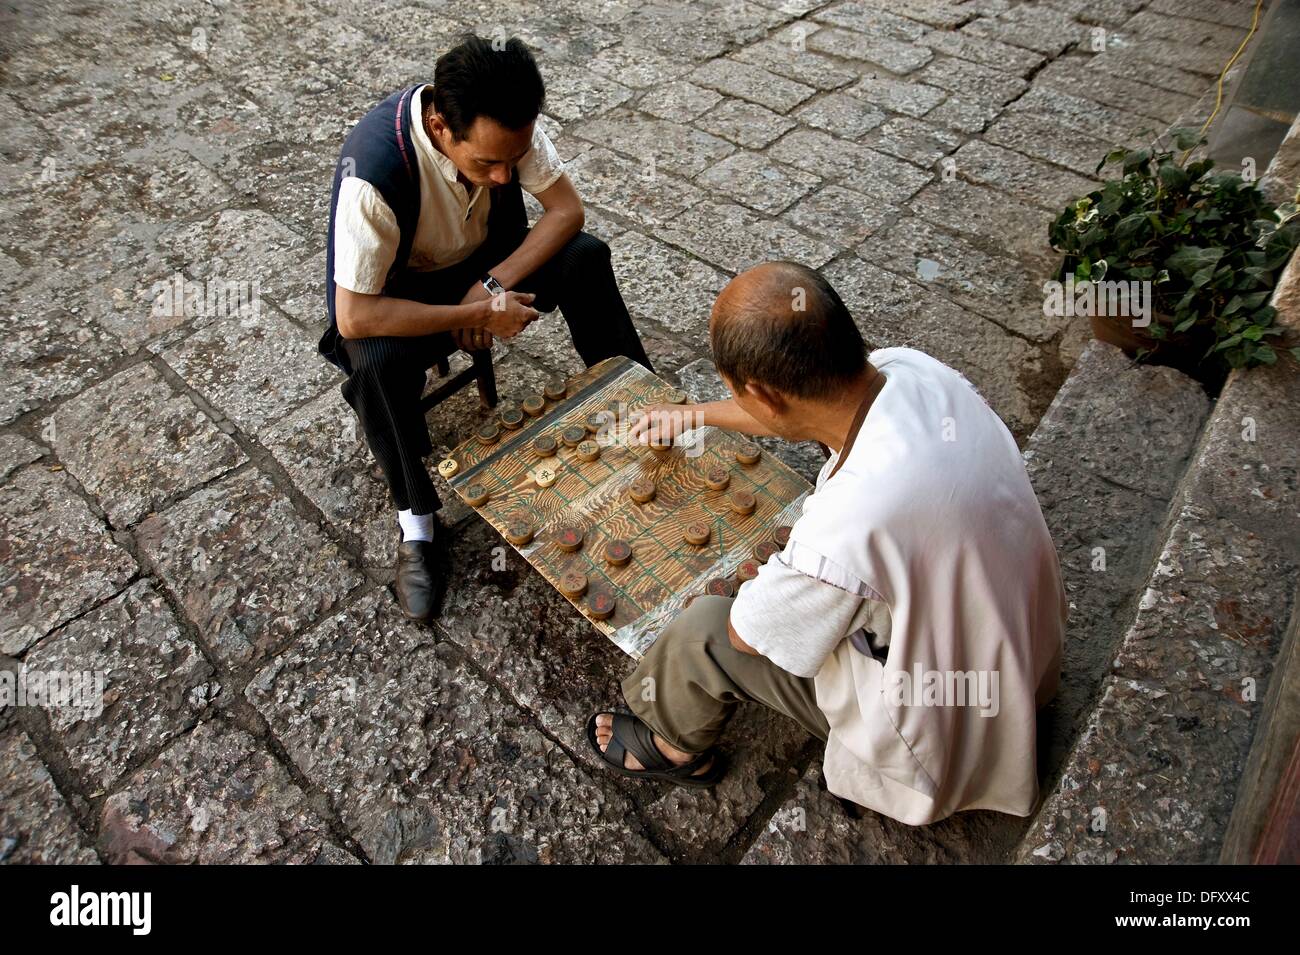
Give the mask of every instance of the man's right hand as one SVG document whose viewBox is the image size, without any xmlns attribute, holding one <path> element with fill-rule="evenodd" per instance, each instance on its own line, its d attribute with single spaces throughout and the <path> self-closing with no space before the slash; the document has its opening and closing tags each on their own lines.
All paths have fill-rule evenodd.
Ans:
<svg viewBox="0 0 1300 955">
<path fill-rule="evenodd" d="M 684 432 L 701 426 L 703 422 L 700 414 L 694 407 L 680 404 L 660 404 L 646 408 L 640 417 L 632 423 L 628 433 L 629 442 L 644 444 L 672 441 Z"/>
<path fill-rule="evenodd" d="M 487 319 L 483 326 L 496 337 L 504 339 L 512 338 L 518 334 L 530 323 L 539 317 L 538 311 L 530 306 L 536 296 L 532 294 L 509 291 L 492 297 L 487 303 L 488 308 Z"/>
</svg>

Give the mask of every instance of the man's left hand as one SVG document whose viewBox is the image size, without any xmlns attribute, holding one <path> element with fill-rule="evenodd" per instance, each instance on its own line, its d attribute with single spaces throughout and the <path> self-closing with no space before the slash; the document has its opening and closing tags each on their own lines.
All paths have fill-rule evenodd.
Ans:
<svg viewBox="0 0 1300 955">
<path fill-rule="evenodd" d="M 490 349 L 493 343 L 493 335 L 485 328 L 461 328 L 450 330 L 453 340 L 458 348 L 468 351 Z"/>
</svg>

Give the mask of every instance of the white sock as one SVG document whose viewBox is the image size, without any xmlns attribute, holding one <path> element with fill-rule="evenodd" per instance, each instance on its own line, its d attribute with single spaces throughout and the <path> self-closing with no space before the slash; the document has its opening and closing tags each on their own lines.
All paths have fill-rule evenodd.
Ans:
<svg viewBox="0 0 1300 955">
<path fill-rule="evenodd" d="M 401 527 L 404 542 L 413 540 L 432 541 L 434 536 L 434 514 L 415 515 L 411 510 L 400 510 L 398 514 L 399 523 Z"/>
</svg>

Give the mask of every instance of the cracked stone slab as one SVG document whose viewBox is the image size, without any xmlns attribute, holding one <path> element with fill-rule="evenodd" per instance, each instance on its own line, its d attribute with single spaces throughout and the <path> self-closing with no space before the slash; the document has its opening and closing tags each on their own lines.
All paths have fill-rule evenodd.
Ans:
<svg viewBox="0 0 1300 955">
<path fill-rule="evenodd" d="M 807 47 L 817 51 L 878 66 L 896 75 L 905 75 L 923 66 L 933 58 L 933 52 L 924 46 L 892 38 L 859 33 L 833 27 L 819 30 L 807 38 Z"/>
<path fill-rule="evenodd" d="M 1045 86 L 1035 86 L 1008 108 L 1009 113 L 1027 112 L 1037 114 L 1061 127 L 1076 130 L 1092 140 L 1103 150 L 1119 145 L 1133 144 L 1139 140 L 1143 131 L 1151 132 L 1153 124 L 1150 119 L 1124 110 L 1108 107 L 1065 91 Z"/>
<path fill-rule="evenodd" d="M 989 38 L 983 38 L 961 32 L 934 31 L 919 39 L 920 44 L 940 53 L 979 64 L 1013 72 L 1023 77 L 1037 69 L 1046 61 L 1043 55 Z"/>
<path fill-rule="evenodd" d="M 0 734 L 0 864 L 65 864 L 92 865 L 98 863 L 98 858 L 38 755 L 29 737 L 21 730 L 13 729 Z"/>
<path fill-rule="evenodd" d="M 436 642 L 434 632 L 400 618 L 388 593 L 379 590 L 301 637 L 293 649 L 271 662 L 249 685 L 245 694 L 264 716 L 300 770 L 327 794 L 370 860 L 383 863 L 656 862 L 662 857 L 638 832 L 629 807 L 593 783 L 562 749 L 532 726 L 531 721 L 499 692 L 468 671 L 453 648 Z"/>
<path fill-rule="evenodd" d="M 1245 35 L 1245 30 L 1234 26 L 1212 23 L 1202 19 L 1190 18 L 1180 12 L 1173 15 L 1165 15 L 1152 8 L 1138 12 L 1123 24 L 1124 31 L 1135 36 L 1168 40 L 1189 47 L 1208 45 L 1230 52 L 1238 46 Z"/>
<path fill-rule="evenodd" d="M 9 433 L 0 435 L 0 481 L 7 479 L 10 475 L 25 465 L 38 460 L 49 452 L 45 448 L 16 434 Z"/>
<path fill-rule="evenodd" d="M 1014 99 L 1026 90 L 1028 84 L 1021 76 L 965 60 L 948 57 L 941 57 L 934 60 L 916 74 L 916 80 L 978 101 L 1001 106 Z"/>
<path fill-rule="evenodd" d="M 1097 165 L 1110 149 L 1095 141 L 1062 136 L 1060 123 L 1053 118 L 1030 112 L 1009 112 L 998 119 L 984 133 L 984 140 L 1065 168 L 1089 178 L 1095 177 Z"/>
<path fill-rule="evenodd" d="M 547 114 L 566 124 L 598 115 L 626 103 L 633 96 L 633 90 L 615 81 L 593 73 L 584 66 L 556 63 L 545 68 L 546 97 L 545 110 Z"/>
<path fill-rule="evenodd" d="M 636 108 L 657 118 L 676 123 L 688 123 L 721 101 L 723 97 L 715 91 L 702 88 L 684 80 L 676 80 L 648 90 L 636 100 Z"/>
<path fill-rule="evenodd" d="M 889 229 L 875 234 L 856 250 L 859 257 L 940 292 L 956 303 L 1034 341 L 1044 341 L 1052 337 L 1069 319 L 1044 315 L 1042 284 L 1044 277 L 1028 274 L 1021 262 L 1013 258 L 984 251 L 916 217 L 902 219 Z"/>
<path fill-rule="evenodd" d="M 889 203 L 902 203 L 933 178 L 931 173 L 864 146 L 839 140 L 821 131 L 801 128 L 793 131 L 771 147 L 768 152 L 771 157 L 827 179 L 840 179 L 843 185 Z"/>
<path fill-rule="evenodd" d="M 714 89 L 722 93 L 752 102 L 780 113 L 786 113 L 817 92 L 813 87 L 777 75 L 757 66 L 732 60 L 712 60 L 690 73 L 691 80 L 698 85 Z"/>
<path fill-rule="evenodd" d="M 775 215 L 821 184 L 820 178 L 799 169 L 775 163 L 760 154 L 743 151 L 734 153 L 709 168 L 696 177 L 696 183 L 714 193 L 718 193 L 760 212 Z"/>
<path fill-rule="evenodd" d="M 887 114 L 855 97 L 840 93 L 829 93 L 811 101 L 798 108 L 792 115 L 806 125 L 855 141 L 885 121 Z"/>
<path fill-rule="evenodd" d="M 1195 103 L 1195 97 L 1182 93 L 1159 89 L 1112 74 L 1091 61 L 1076 57 L 1065 57 L 1048 64 L 1035 76 L 1035 83 L 1055 88 L 1096 101 L 1104 105 L 1120 109 L 1131 109 L 1159 123 L 1169 124 Z"/>
<path fill-rule="evenodd" d="M 66 469 L 100 502 L 114 527 L 128 527 L 168 500 L 222 474 L 247 460 L 241 450 L 185 395 L 177 393 L 150 364 L 140 364 L 82 392 L 64 404 L 53 417 L 53 445 Z"/>
<path fill-rule="evenodd" d="M 829 245 L 801 234 L 781 223 L 761 218 L 741 206 L 705 200 L 683 215 L 657 229 L 655 233 L 659 238 L 679 246 L 727 271 L 738 272 L 771 259 L 791 259 L 817 269 L 831 259 L 835 252 Z"/>
<path fill-rule="evenodd" d="M 48 632 L 119 590 L 136 571 L 136 562 L 114 542 L 106 526 L 80 498 L 67 475 L 35 464 L 19 471 L 0 487 L 0 565 L 4 568 L 0 581 L 0 652 L 19 655 Z"/>
<path fill-rule="evenodd" d="M 840 250 L 853 247 L 892 221 L 901 212 L 897 208 L 857 192 L 832 184 L 803 199 L 787 210 L 782 217 L 796 227 L 834 244 Z"/>
<path fill-rule="evenodd" d="M 186 614 L 217 657 L 226 665 L 235 666 L 261 657 L 327 613 L 363 581 L 348 559 L 316 526 L 300 517 L 289 500 L 265 476 L 250 468 L 221 479 L 140 524 L 135 532 L 141 552 L 173 591 Z"/>
<path fill-rule="evenodd" d="M 531 710 L 549 733 L 559 739 L 594 775 L 605 776 L 639 806 L 660 840 L 676 858 L 708 860 L 715 857 L 762 802 L 775 776 L 792 761 L 809 737 L 793 722 L 756 706 L 741 708 L 721 743 L 731 768 L 726 778 L 709 794 L 609 776 L 586 741 L 586 718 L 597 709 L 624 705 L 620 683 L 635 663 L 598 632 L 528 564 L 507 548 L 499 561 L 500 538 L 481 520 L 468 527 L 455 541 L 452 559 L 457 571 L 438 625 L 517 701 Z"/>
<path fill-rule="evenodd" d="M 1092 190 L 1096 185 L 1094 181 L 1031 159 L 1006 149 L 983 142 L 969 142 L 954 153 L 957 175 L 964 180 L 997 189 L 1024 201 L 1058 211 L 1067 202 Z"/>
<path fill-rule="evenodd" d="M 620 43 L 614 46 L 603 49 L 590 58 L 587 64 L 592 71 L 626 86 L 643 89 L 670 82 L 693 68 L 690 62 L 667 56 L 649 48 Z"/>
<path fill-rule="evenodd" d="M 895 117 L 863 139 L 864 144 L 874 149 L 927 168 L 932 168 L 961 144 L 962 138 L 951 131 L 925 121 L 904 117 Z"/>
<path fill-rule="evenodd" d="M 91 790 L 107 790 L 144 757 L 162 748 L 169 740 L 193 726 L 211 700 L 221 692 L 213 670 L 196 645 L 183 634 L 166 602 L 149 580 L 141 580 L 116 597 L 60 629 L 29 652 L 24 662 L 30 671 L 92 672 L 103 677 L 102 706 L 98 712 L 67 706 L 47 708 L 50 729 Z"/>
<path fill-rule="evenodd" d="M 856 79 L 858 72 L 807 48 L 812 45 L 798 32 L 771 37 L 737 51 L 732 55 L 736 61 L 768 71 L 790 81 L 795 81 L 800 85 L 810 85 L 822 90 L 829 90 L 844 86 Z M 744 95 L 737 90 L 757 83 L 752 77 L 740 74 L 728 80 L 726 92 L 760 102 L 771 108 L 786 112 L 793 97 L 784 93 L 775 94 L 765 100 L 756 95 Z"/>
<path fill-rule="evenodd" d="M 850 94 L 883 109 L 918 118 L 923 117 L 941 103 L 947 96 L 946 92 L 936 87 L 917 82 L 895 79 L 887 75 L 871 73 L 867 75 L 845 91 Z"/>
<path fill-rule="evenodd" d="M 3 357 L 0 361 L 0 424 L 4 424 L 52 400 L 78 391 L 100 374 L 106 365 L 122 354 L 122 346 L 115 337 L 105 332 L 83 306 L 85 292 L 71 293 L 74 279 L 60 275 L 45 275 L 23 289 L 0 315 L 0 334 L 6 343 Z"/>
<path fill-rule="evenodd" d="M 566 164 L 566 170 L 585 203 L 593 204 L 608 212 L 614 212 L 632 219 L 644 226 L 655 226 L 676 216 L 697 203 L 705 195 L 692 185 L 642 162 L 634 162 L 602 147 L 594 147 Z"/>
<path fill-rule="evenodd" d="M 977 37 L 993 39 L 1040 53 L 1050 58 L 1058 56 L 1072 44 L 1080 42 L 1085 38 L 1086 28 L 1059 11 L 1035 7 L 1019 7 L 1010 9 L 993 17 L 978 17 L 963 25 L 960 32 Z"/>
<path fill-rule="evenodd" d="M 726 276 L 704 262 L 680 252 L 662 243 L 634 232 L 628 232 L 610 244 L 615 273 L 619 278 L 621 288 L 635 322 L 647 317 L 680 337 L 707 346 L 709 318 L 714 300 L 727 281 Z"/>
<path fill-rule="evenodd" d="M 851 0 L 821 9 L 812 14 L 815 20 L 872 36 L 879 36 L 908 41 L 915 41 L 928 32 L 925 25 L 917 21 L 885 11 L 880 4 L 863 0 Z"/>
<path fill-rule="evenodd" d="M 621 111 L 574 126 L 571 133 L 594 143 L 604 145 L 628 156 L 642 167 L 641 176 L 654 175 L 659 170 L 689 178 L 694 176 L 733 152 L 735 148 L 731 143 L 692 127 Z"/>
<path fill-rule="evenodd" d="M 161 354 L 165 361 L 191 386 L 239 426 L 255 433 L 268 429 L 296 407 L 317 396 L 336 382 L 335 370 L 318 356 L 316 339 L 269 308 L 251 314 L 206 325 Z"/>
<path fill-rule="evenodd" d="M 724 97 L 719 104 L 695 120 L 694 125 L 708 132 L 751 149 L 761 149 L 797 125 L 795 121 L 756 104 L 732 97 Z"/>
<path fill-rule="evenodd" d="M 202 723 L 130 777 L 102 805 L 98 846 L 105 860 L 113 864 L 140 863 L 191 864 L 314 863 L 334 841 L 328 825 L 286 770 L 246 732 L 213 722 Z"/>
</svg>

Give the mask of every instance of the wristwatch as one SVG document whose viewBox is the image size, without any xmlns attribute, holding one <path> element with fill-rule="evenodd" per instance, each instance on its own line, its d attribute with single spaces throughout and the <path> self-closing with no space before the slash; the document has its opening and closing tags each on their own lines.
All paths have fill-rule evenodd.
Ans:
<svg viewBox="0 0 1300 955">
<path fill-rule="evenodd" d="M 480 280 L 483 287 L 494 297 L 505 293 L 506 289 L 489 273 L 485 273 Z"/>
</svg>

